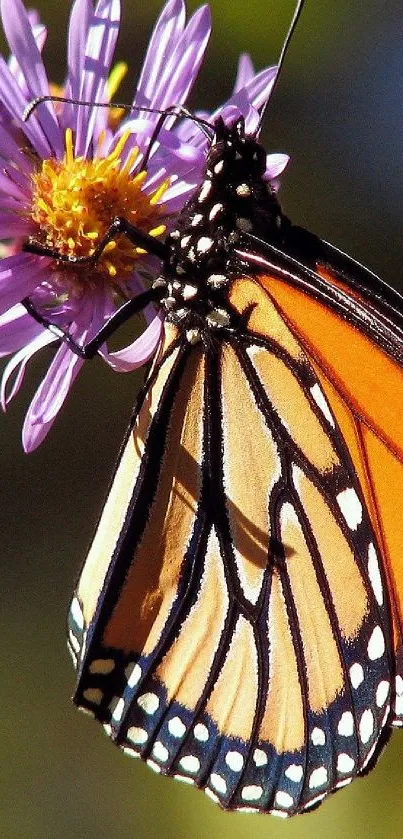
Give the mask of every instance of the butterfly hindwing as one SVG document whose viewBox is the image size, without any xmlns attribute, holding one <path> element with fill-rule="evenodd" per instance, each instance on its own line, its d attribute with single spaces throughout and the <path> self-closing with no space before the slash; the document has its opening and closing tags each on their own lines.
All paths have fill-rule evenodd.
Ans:
<svg viewBox="0 0 403 839">
<path fill-rule="evenodd" d="M 202 787 L 225 807 L 277 812 L 282 815 L 300 812 L 363 770 L 379 744 L 388 711 L 392 670 L 388 611 L 375 538 L 357 477 L 328 397 L 301 344 L 259 284 L 246 278 L 233 287 L 233 303 L 242 311 L 242 298 L 256 297 L 246 332 L 222 340 L 212 349 L 171 347 L 157 367 L 131 436 L 139 457 L 135 476 L 125 448 L 97 534 L 109 533 L 108 547 L 98 534 L 78 586 L 73 612 L 84 615 L 85 650 L 80 663 L 76 701 L 102 721 L 111 735 L 127 752 L 141 755 L 161 771 Z M 120 518 L 113 517 L 114 536 L 110 532 L 114 493 L 118 494 Z M 131 482 L 122 497 L 122 477 L 131 471 Z M 137 429 L 147 447 L 136 442 Z"/>
</svg>

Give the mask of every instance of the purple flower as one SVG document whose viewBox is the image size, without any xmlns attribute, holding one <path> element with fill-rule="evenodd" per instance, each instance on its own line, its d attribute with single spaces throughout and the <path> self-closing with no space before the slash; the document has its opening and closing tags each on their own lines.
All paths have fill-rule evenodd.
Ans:
<svg viewBox="0 0 403 839">
<path fill-rule="evenodd" d="M 3 24 L 12 54 L 8 63 L 0 56 L 0 239 L 4 240 L 0 270 L 0 356 L 12 355 L 2 376 L 0 396 L 4 410 L 21 386 L 28 361 L 39 349 L 58 340 L 27 313 L 20 301 L 28 295 L 36 309 L 82 344 L 91 339 L 121 303 L 141 292 L 158 269 L 158 262 L 122 236 L 107 246 L 95 267 L 71 265 L 22 251 L 22 243 L 30 236 L 66 255 L 89 256 L 115 216 L 123 216 L 152 236 L 162 236 L 201 178 L 208 142 L 194 121 L 168 116 L 151 150 L 149 143 L 160 115 L 140 110 L 142 106 L 161 110 L 184 103 L 197 76 L 210 34 L 209 7 L 202 6 L 187 23 L 183 0 L 168 0 L 162 11 L 150 40 L 129 119 L 110 109 L 66 103 L 42 103 L 25 123 L 21 117 L 30 100 L 56 92 L 48 80 L 40 54 L 47 32 L 35 13 L 27 13 L 20 0 L 0 0 Z M 120 64 L 112 70 L 112 59 L 120 23 L 120 0 L 99 0 L 95 10 L 89 0 L 75 0 L 71 13 L 67 47 L 67 75 L 61 91 L 66 97 L 93 102 L 110 102 L 125 70 Z M 64 343 L 58 349 L 28 409 L 23 428 L 23 447 L 29 452 L 40 444 L 52 425 L 83 363 Z M 258 108 L 267 100 L 275 79 L 275 66 L 256 74 L 247 55 L 241 57 L 233 95 L 210 119 L 220 114 L 229 119 L 242 113 L 250 131 L 258 126 Z M 151 305 L 144 311 L 146 329 L 131 345 L 113 354 L 104 344 L 100 354 L 116 371 L 130 370 L 146 362 L 157 351 L 162 329 L 161 317 Z M 270 155 L 267 164 L 267 178 L 274 182 L 287 163 L 286 155 Z M 149 156 L 145 169 L 141 167 L 145 155 Z"/>
</svg>

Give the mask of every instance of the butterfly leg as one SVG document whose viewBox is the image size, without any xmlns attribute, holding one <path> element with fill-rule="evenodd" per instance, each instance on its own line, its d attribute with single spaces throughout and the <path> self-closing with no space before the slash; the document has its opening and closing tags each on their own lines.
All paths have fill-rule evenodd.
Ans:
<svg viewBox="0 0 403 839">
<path fill-rule="evenodd" d="M 90 359 L 94 357 L 102 345 L 115 331 L 133 315 L 144 309 L 149 303 L 158 301 L 161 296 L 162 292 L 161 288 L 151 288 L 123 304 L 109 319 L 89 342 L 84 345 L 78 344 L 70 334 L 51 322 L 37 311 L 30 298 L 25 298 L 21 301 L 29 314 L 39 323 L 46 328 L 69 346 L 72 351 L 81 358 L 86 359 Z"/>
<path fill-rule="evenodd" d="M 25 298 L 21 301 L 28 313 L 39 323 L 68 345 L 73 352 L 83 359 L 93 358 L 103 344 L 113 333 L 120 326 L 133 315 L 145 308 L 149 303 L 158 301 L 162 295 L 162 288 L 152 288 L 147 291 L 128 301 L 119 308 L 88 343 L 84 345 L 78 344 L 70 334 L 54 324 L 38 311 L 29 297 Z M 119 235 L 125 235 L 136 245 L 164 260 L 166 253 L 165 244 L 136 227 L 123 217 L 115 217 L 106 233 L 99 242 L 91 255 L 79 257 L 62 253 L 56 249 L 44 245 L 33 238 L 28 239 L 23 246 L 24 251 L 56 259 L 57 261 L 76 265 L 95 265 L 101 256 L 107 244 Z"/>
<path fill-rule="evenodd" d="M 166 255 L 166 245 L 129 222 L 125 217 L 115 217 L 112 222 L 109 228 L 99 242 L 91 255 L 78 257 L 73 255 L 61 253 L 58 249 L 44 245 L 33 237 L 31 237 L 23 244 L 23 250 L 32 253 L 53 258 L 60 262 L 64 262 L 76 265 L 95 265 L 100 258 L 108 243 L 114 239 L 119 235 L 124 235 L 128 237 L 133 244 L 158 257 L 163 260 Z"/>
</svg>

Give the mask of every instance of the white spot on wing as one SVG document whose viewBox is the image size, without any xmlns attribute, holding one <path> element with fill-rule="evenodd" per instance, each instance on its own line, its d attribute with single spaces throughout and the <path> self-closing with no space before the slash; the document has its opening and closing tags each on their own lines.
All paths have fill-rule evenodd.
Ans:
<svg viewBox="0 0 403 839">
<path fill-rule="evenodd" d="M 388 697 L 389 693 L 390 683 L 386 680 L 382 680 L 378 685 L 376 693 L 376 702 L 377 706 L 381 708 L 385 703 Z"/>
<path fill-rule="evenodd" d="M 212 247 L 214 243 L 212 239 L 209 237 L 205 236 L 201 236 L 197 243 L 196 248 L 199 253 L 205 253 L 209 251 Z"/>
<path fill-rule="evenodd" d="M 201 742 L 205 742 L 207 741 L 209 737 L 209 733 L 207 728 L 203 723 L 199 723 L 195 725 L 194 732 L 193 732 L 195 739 L 196 739 Z"/>
<path fill-rule="evenodd" d="M 364 680 L 364 672 L 362 666 L 357 662 L 350 667 L 350 675 L 351 683 L 354 689 L 357 689 Z"/>
<path fill-rule="evenodd" d="M 194 783 L 194 779 L 188 776 L 181 775 L 179 774 L 175 774 L 173 775 L 174 779 L 175 779 L 193 786 Z"/>
<path fill-rule="evenodd" d="M 301 782 L 303 775 L 303 769 L 302 765 L 292 764 L 285 770 L 285 776 L 289 779 L 294 782 Z"/>
<path fill-rule="evenodd" d="M 223 211 L 224 207 L 222 203 L 218 203 L 214 205 L 210 211 L 209 216 L 209 220 L 212 220 Z"/>
<path fill-rule="evenodd" d="M 335 423 L 332 415 L 329 408 L 328 404 L 322 391 L 317 383 L 311 387 L 310 391 L 313 398 L 319 408 L 329 423 L 334 429 Z"/>
<path fill-rule="evenodd" d="M 205 793 L 213 802 L 218 803 L 219 803 L 219 799 L 217 795 L 210 789 L 207 786 L 204 790 Z"/>
<path fill-rule="evenodd" d="M 346 778 L 340 781 L 336 784 L 336 788 L 339 789 L 348 785 L 352 782 L 353 778 L 351 777 L 347 778 Z"/>
<path fill-rule="evenodd" d="M 354 721 L 352 713 L 349 711 L 345 711 L 342 715 L 338 724 L 338 733 L 342 736 L 348 737 L 353 735 L 354 731 Z"/>
<path fill-rule="evenodd" d="M 184 771 L 191 773 L 195 773 L 199 771 L 200 767 L 200 761 L 196 756 L 192 755 L 185 755 L 180 759 L 179 764 Z"/>
<path fill-rule="evenodd" d="M 326 784 L 328 779 L 328 774 L 326 768 L 323 766 L 312 771 L 309 780 L 309 788 L 314 789 L 318 788 Z"/>
<path fill-rule="evenodd" d="M 312 732 L 311 736 L 311 740 L 314 745 L 324 745 L 326 740 L 325 733 L 321 728 L 315 727 Z"/>
<path fill-rule="evenodd" d="M 227 791 L 227 785 L 225 779 L 220 775 L 216 773 L 212 773 L 210 777 L 210 783 L 217 792 L 224 795 Z"/>
<path fill-rule="evenodd" d="M 161 767 L 153 761 L 149 759 L 146 762 L 147 764 L 154 772 L 159 773 L 161 772 Z"/>
<path fill-rule="evenodd" d="M 359 727 L 360 737 L 363 744 L 366 744 L 370 739 L 373 733 L 374 729 L 374 717 L 372 712 L 369 708 L 363 712 L 360 720 Z"/>
<path fill-rule="evenodd" d="M 182 720 L 177 716 L 176 716 L 169 720 L 168 725 L 168 729 L 172 736 L 177 738 L 181 738 L 184 734 L 186 730 L 186 727 Z"/>
<path fill-rule="evenodd" d="M 383 586 L 376 551 L 373 543 L 370 543 L 368 550 L 368 572 L 372 588 L 374 592 L 377 601 L 379 605 L 383 605 Z"/>
<path fill-rule="evenodd" d="M 161 741 L 155 741 L 152 752 L 153 757 L 160 761 L 164 763 L 168 760 L 169 756 L 168 750 Z"/>
<path fill-rule="evenodd" d="M 277 791 L 275 798 L 275 803 L 281 807 L 288 808 L 292 806 L 294 802 L 292 796 L 288 793 L 284 791 Z"/>
<path fill-rule="evenodd" d="M 125 706 L 123 698 L 115 697 L 109 706 L 112 713 L 112 717 L 115 722 L 120 722 L 122 718 Z"/>
<path fill-rule="evenodd" d="M 248 785 L 243 787 L 241 794 L 242 799 L 246 801 L 256 801 L 260 799 L 263 793 L 263 788 L 259 785 Z"/>
<path fill-rule="evenodd" d="M 154 692 L 148 692 L 138 697 L 137 704 L 143 709 L 145 713 L 149 715 L 153 715 L 157 710 L 159 706 L 159 698 Z"/>
<path fill-rule="evenodd" d="M 288 818 L 288 814 L 289 815 L 286 811 L 279 810 L 277 809 L 273 809 L 269 811 L 269 814 L 283 819 Z"/>
<path fill-rule="evenodd" d="M 241 753 L 237 751 L 230 751 L 226 754 L 225 761 L 226 763 L 231 770 L 238 772 L 243 768 L 244 763 L 244 759 Z"/>
<path fill-rule="evenodd" d="M 348 525 L 352 530 L 356 530 L 362 519 L 362 514 L 363 512 L 361 503 L 353 487 L 349 487 L 341 492 L 337 495 L 337 501 L 344 517 Z"/>
<path fill-rule="evenodd" d="M 348 754 L 344 753 L 340 753 L 337 760 L 337 768 L 339 772 L 346 773 L 350 772 L 354 769 L 355 761 Z"/>
<path fill-rule="evenodd" d="M 139 727 L 133 726 L 128 729 L 127 734 L 127 739 L 131 742 L 136 745 L 142 745 L 146 743 L 148 739 L 148 735 L 146 730 Z"/>
<path fill-rule="evenodd" d="M 127 684 L 129 688 L 135 687 L 139 682 L 142 675 L 142 671 L 140 666 L 137 662 L 136 664 L 129 665 L 126 669 Z"/>
<path fill-rule="evenodd" d="M 268 763 L 268 759 L 266 754 L 262 749 L 256 748 L 253 754 L 253 759 L 256 766 L 259 767 L 266 765 Z"/>
<path fill-rule="evenodd" d="M 370 638 L 367 649 L 368 653 L 368 657 L 373 661 L 381 658 L 384 653 L 385 649 L 385 642 L 383 632 L 378 624 L 374 629 Z"/>
</svg>

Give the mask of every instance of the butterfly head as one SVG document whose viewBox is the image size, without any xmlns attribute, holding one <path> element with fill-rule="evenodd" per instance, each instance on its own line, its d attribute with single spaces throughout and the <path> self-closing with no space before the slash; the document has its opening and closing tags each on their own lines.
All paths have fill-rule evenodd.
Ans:
<svg viewBox="0 0 403 839">
<path fill-rule="evenodd" d="M 207 158 L 206 171 L 216 174 L 218 180 L 222 179 L 228 182 L 242 182 L 242 178 L 249 180 L 256 178 L 261 179 L 266 171 L 266 153 L 264 149 L 257 141 L 254 135 L 247 135 L 245 129 L 245 121 L 243 117 L 239 117 L 232 126 L 228 127 L 224 122 L 222 118 L 218 118 L 215 124 L 215 137 Z"/>
</svg>

